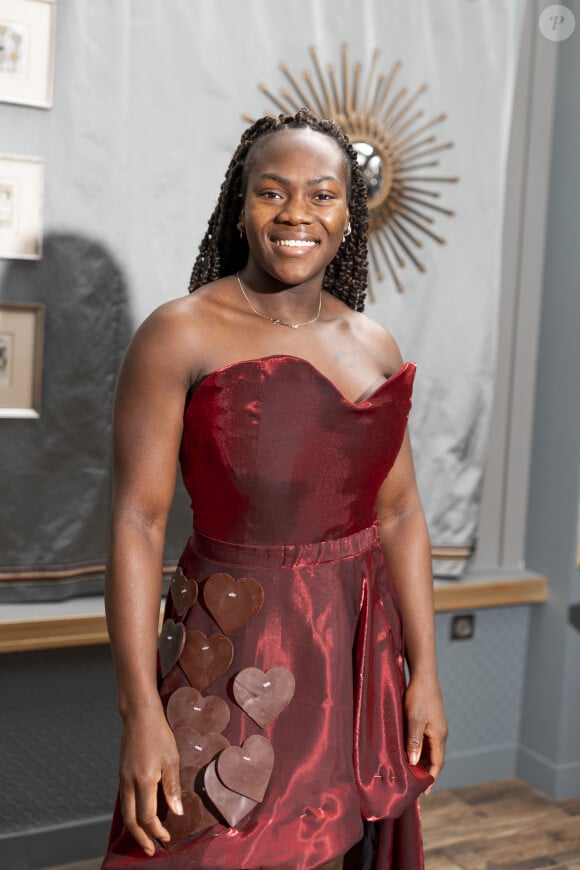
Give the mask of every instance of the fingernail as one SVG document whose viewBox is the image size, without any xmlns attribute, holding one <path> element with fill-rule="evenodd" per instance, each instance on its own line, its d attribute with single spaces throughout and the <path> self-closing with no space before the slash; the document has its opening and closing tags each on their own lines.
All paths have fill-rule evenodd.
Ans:
<svg viewBox="0 0 580 870">
<path fill-rule="evenodd" d="M 409 760 L 411 765 L 417 765 L 419 760 L 419 756 L 418 752 L 414 751 L 412 751 L 409 756 Z"/>
<path fill-rule="evenodd" d="M 179 815 L 183 815 L 184 811 L 182 803 L 180 799 L 175 797 L 174 802 L 174 809 L 175 813 Z"/>
</svg>

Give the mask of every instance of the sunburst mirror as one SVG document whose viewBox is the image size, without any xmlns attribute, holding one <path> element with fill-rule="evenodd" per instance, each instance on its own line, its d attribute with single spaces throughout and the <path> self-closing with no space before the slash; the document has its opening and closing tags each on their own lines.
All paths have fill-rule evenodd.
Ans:
<svg viewBox="0 0 580 870">
<path fill-rule="evenodd" d="M 279 66 L 290 87 L 281 87 L 278 97 L 263 83 L 258 88 L 282 113 L 293 113 L 305 105 L 319 117 L 333 118 L 346 130 L 357 154 L 367 188 L 369 215 L 369 250 L 371 266 L 377 281 L 385 280 L 385 269 L 399 292 L 405 289 L 398 272 L 410 261 L 421 273 L 427 269 L 417 254 L 427 238 L 444 245 L 446 240 L 434 230 L 435 215 L 453 216 L 454 211 L 437 203 L 441 196 L 437 185 L 457 182 L 457 177 L 446 177 L 425 172 L 439 166 L 438 154 L 454 146 L 451 141 L 438 144 L 432 129 L 446 119 L 443 113 L 424 121 L 425 110 L 417 105 L 428 87 L 424 83 L 409 97 L 407 87 L 396 87 L 396 79 L 401 67 L 399 60 L 393 63 L 388 74 L 376 72 L 380 51 L 374 51 L 366 78 L 361 63 L 349 64 L 348 47 L 346 43 L 341 46 L 340 71 L 336 71 L 333 64 L 328 64 L 324 75 L 315 47 L 309 47 L 314 72 L 303 70 L 303 86 L 283 61 Z M 369 300 L 374 301 L 373 290 L 369 285 Z M 245 121 L 254 122 L 252 117 L 244 115 Z"/>
</svg>

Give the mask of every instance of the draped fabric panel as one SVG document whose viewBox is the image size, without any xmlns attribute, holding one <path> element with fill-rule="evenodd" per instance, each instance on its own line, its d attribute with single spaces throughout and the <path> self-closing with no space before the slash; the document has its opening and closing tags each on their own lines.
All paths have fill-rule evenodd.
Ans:
<svg viewBox="0 0 580 870">
<path fill-rule="evenodd" d="M 366 310 L 395 334 L 405 357 L 419 364 L 411 426 L 419 479 L 434 546 L 470 546 L 475 536 L 494 383 L 505 178 L 515 80 L 525 8 L 525 0 L 495 0 L 491 2 L 406 0 L 311 0 L 294 4 L 291 16 L 267 0 L 140 0 L 133 2 L 76 0 L 58 3 L 54 107 L 49 111 L 0 103 L 1 146 L 4 153 L 40 155 L 46 162 L 44 217 L 46 240 L 44 262 L 0 264 L 0 300 L 42 302 L 48 307 L 42 419 L 0 421 L 0 575 L 9 570 L 103 562 L 107 545 L 107 515 L 110 496 L 110 408 L 115 372 L 132 328 L 158 304 L 185 292 L 191 265 L 230 156 L 243 129 L 242 112 L 256 116 L 274 108 L 256 86 L 263 81 L 276 93 L 285 82 L 277 66 L 284 59 L 298 79 L 311 64 L 307 46 L 315 45 L 322 63 L 339 64 L 340 43 L 348 40 L 351 62 L 360 61 L 367 71 L 375 46 L 381 50 L 377 71 L 388 73 L 394 60 L 403 63 L 397 82 L 413 93 L 425 82 L 429 90 L 420 98 L 426 120 L 444 111 L 448 119 L 435 129 L 439 142 L 454 140 L 455 148 L 443 153 L 437 175 L 459 175 L 458 185 L 440 185 L 441 204 L 456 211 L 455 217 L 437 216 L 435 231 L 447 239 L 445 247 L 428 241 L 419 254 L 428 271 L 421 275 L 408 265 L 402 272 L 405 294 L 398 294 L 388 281 L 374 285 L 377 301 Z M 189 526 L 186 498 L 179 496 L 168 534 L 168 559 L 177 556 Z M 3 585 L 0 596 L 21 594 Z"/>
</svg>

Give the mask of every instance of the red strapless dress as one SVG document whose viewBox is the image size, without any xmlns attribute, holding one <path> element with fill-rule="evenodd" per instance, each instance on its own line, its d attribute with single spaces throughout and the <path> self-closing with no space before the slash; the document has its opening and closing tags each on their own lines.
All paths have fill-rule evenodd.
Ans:
<svg viewBox="0 0 580 870">
<path fill-rule="evenodd" d="M 238 823 L 228 824 L 207 798 L 203 769 L 181 772 L 185 792 L 197 790 L 218 821 L 188 837 L 181 833 L 173 846 L 147 859 L 124 828 L 117 806 L 104 868 L 219 868 L 223 870 L 303 870 L 320 867 L 348 850 L 363 837 L 363 819 L 381 822 L 372 829 L 373 857 L 361 858 L 361 868 L 414 870 L 423 866 L 418 797 L 432 779 L 421 767 L 411 767 L 406 759 L 402 703 L 405 681 L 400 613 L 395 590 L 380 544 L 375 509 L 377 493 L 400 449 L 410 407 L 415 364 L 407 363 L 361 402 L 348 401 L 331 382 L 307 361 L 286 354 L 234 363 L 208 375 L 193 393 L 185 412 L 181 458 L 182 474 L 192 502 L 195 529 L 179 561 L 185 575 L 199 582 L 199 600 L 180 618 L 168 596 L 167 617 L 183 622 L 188 632 L 201 632 L 208 638 L 228 634 L 234 657 L 226 671 L 201 689 L 203 696 L 219 696 L 229 709 L 228 726 L 209 725 L 237 748 L 255 734 L 268 739 L 275 758 L 263 800 L 255 801 L 255 781 L 250 789 L 225 776 L 217 754 L 218 784 L 252 792 L 249 810 Z M 296 683 L 292 699 L 262 726 L 241 708 L 234 678 L 248 667 L 265 673 L 263 685 L 270 686 L 272 675 L 291 672 Z M 204 587 L 215 574 L 248 579 L 264 593 L 260 610 L 255 597 L 242 625 L 224 628 Z M 165 704 L 179 688 L 190 687 L 183 659 L 169 669 L 159 687 Z M 248 745 L 231 763 L 255 762 Z"/>
</svg>

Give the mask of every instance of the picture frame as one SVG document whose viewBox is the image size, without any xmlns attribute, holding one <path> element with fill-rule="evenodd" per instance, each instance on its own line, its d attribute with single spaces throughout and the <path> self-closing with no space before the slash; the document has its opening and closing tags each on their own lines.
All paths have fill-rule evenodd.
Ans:
<svg viewBox="0 0 580 870">
<path fill-rule="evenodd" d="M 40 260 L 42 256 L 42 224 L 44 172 L 44 161 L 40 157 L 0 154 L 0 258 Z"/>
<path fill-rule="evenodd" d="M 44 323 L 45 308 L 43 304 L 2 302 L 0 306 L 0 418 L 39 418 L 41 409 Z"/>
<path fill-rule="evenodd" d="M 56 11 L 56 0 L 0 0 L 0 101 L 42 108 L 51 108 L 53 100 L 54 46 Z"/>
</svg>

